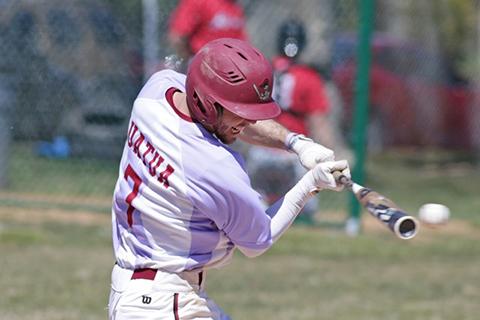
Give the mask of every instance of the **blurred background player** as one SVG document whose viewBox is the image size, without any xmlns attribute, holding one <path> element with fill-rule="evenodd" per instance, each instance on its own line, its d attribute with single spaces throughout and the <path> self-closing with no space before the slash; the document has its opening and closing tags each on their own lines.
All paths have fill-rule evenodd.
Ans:
<svg viewBox="0 0 480 320">
<path fill-rule="evenodd" d="M 204 45 L 209 41 L 220 38 L 233 38 L 247 41 L 246 22 L 242 6 L 235 0 L 180 0 L 170 17 L 169 32 L 169 43 L 183 61 L 182 69 L 185 69 L 188 64 L 188 60 Z"/>
<path fill-rule="evenodd" d="M 333 148 L 343 154 L 347 153 L 343 140 L 337 132 L 331 113 L 332 107 L 327 90 L 326 83 L 317 70 L 311 66 L 299 62 L 299 57 L 307 42 L 305 27 L 301 22 L 290 19 L 280 25 L 277 35 L 278 56 L 272 59 L 275 75 L 273 94 L 274 98 L 279 104 L 282 109 L 282 113 L 276 120 L 291 131 L 311 137 L 315 141 L 329 148 Z M 252 147 L 248 149 L 249 167 L 253 185 L 263 193 L 268 205 L 274 202 L 293 185 L 298 178 L 305 173 L 305 169 L 296 160 L 294 155 L 285 151 L 259 147 Z M 314 223 L 313 215 L 318 211 L 317 204 L 318 199 L 313 198 L 304 208 L 303 214 L 295 221 L 310 224 Z"/>
</svg>

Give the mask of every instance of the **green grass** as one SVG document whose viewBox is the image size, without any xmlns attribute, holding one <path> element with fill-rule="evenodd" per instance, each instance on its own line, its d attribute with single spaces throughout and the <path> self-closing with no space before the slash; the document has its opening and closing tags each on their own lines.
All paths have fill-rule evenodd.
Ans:
<svg viewBox="0 0 480 320">
<path fill-rule="evenodd" d="M 207 292 L 235 319 L 267 319 L 404 320 L 474 320 L 480 313 L 480 282 L 478 272 L 480 261 L 480 196 L 480 171 L 469 162 L 454 160 L 442 154 L 393 152 L 369 158 L 367 185 L 388 196 L 405 209 L 414 213 L 424 202 L 442 202 L 452 209 L 452 221 L 444 227 L 430 229 L 422 225 L 418 237 L 408 241 L 399 240 L 385 229 L 373 230 L 367 229 L 355 238 L 346 237 L 341 228 L 326 227 L 311 228 L 294 225 L 267 253 L 255 259 L 248 259 L 237 253 L 230 265 L 222 269 L 209 271 L 207 277 Z M 89 202 L 93 197 L 110 198 L 117 172 L 117 163 L 82 159 L 51 160 L 32 157 L 27 145 L 15 149 L 10 171 L 11 183 L 6 196 L 0 196 L 0 290 L 0 318 L 8 320 L 27 319 L 105 319 L 113 257 L 110 238 L 109 207 Z M 53 218 L 31 219 L 2 214 L 28 209 L 30 214 L 42 217 L 45 211 L 53 208 L 73 216 L 80 210 L 102 218 L 83 224 L 57 221 Z M 339 201 L 345 202 L 345 195 L 324 196 L 329 201 L 327 208 L 335 208 Z M 23 194 L 45 194 L 47 200 L 24 198 Z M 55 201 L 55 196 L 73 198 L 78 201 Z"/>
<path fill-rule="evenodd" d="M 372 157 L 367 162 L 367 181 L 368 185 L 392 199 L 401 207 L 415 214 L 422 204 L 430 202 L 435 202 L 447 205 L 450 209 L 453 217 L 463 218 L 480 224 L 480 197 L 476 196 L 480 187 L 480 171 L 478 166 L 468 159 L 460 158 L 454 153 L 446 153 L 419 150 L 407 152 L 392 152 Z"/>
<path fill-rule="evenodd" d="M 478 266 L 480 262 L 480 248 L 470 236 L 441 236 L 425 241 L 400 241 L 388 234 L 363 234 L 354 240 L 339 233 L 310 228 L 294 227 L 268 252 L 257 259 L 248 259 L 238 254 L 230 265 L 223 269 L 209 271 L 207 277 L 207 292 L 235 319 L 446 319 L 477 319 L 479 311 L 480 285 L 478 281 Z M 2 290 L 0 309 L 3 319 L 105 319 L 109 284 L 109 275 L 113 262 L 110 244 L 110 230 L 108 225 L 86 226 L 52 223 L 36 225 L 4 221 L 0 233 L 0 249 L 2 256 L 0 283 Z"/>
<path fill-rule="evenodd" d="M 33 145 L 27 144 L 20 144 L 15 147 L 14 151 L 14 155 L 10 161 L 9 190 L 22 193 L 37 193 L 63 195 L 88 196 L 97 196 L 110 197 L 115 183 L 118 172 L 118 161 L 90 159 L 91 158 L 57 159 L 52 159 L 41 157 L 37 157 L 32 154 Z"/>
<path fill-rule="evenodd" d="M 3 319 L 105 319 L 106 294 L 108 294 L 109 270 L 112 265 L 112 256 L 108 226 L 88 227 L 81 227 L 73 225 L 46 224 L 42 225 L 17 224 L 3 223 L 0 233 L 0 245 L 2 256 L 0 283 L 2 290 L 2 299 L 0 299 L 0 312 Z"/>
<path fill-rule="evenodd" d="M 478 282 L 472 282 L 476 277 L 476 264 L 480 259 L 480 252 L 466 239 L 438 239 L 431 243 L 400 242 L 395 239 L 363 235 L 354 240 L 341 236 L 327 235 L 307 229 L 294 228 L 267 254 L 255 260 L 238 259 L 208 284 L 214 289 L 211 294 L 237 319 L 476 319 L 479 306 L 476 302 L 480 297 Z M 246 286 L 252 291 L 249 295 Z"/>
</svg>

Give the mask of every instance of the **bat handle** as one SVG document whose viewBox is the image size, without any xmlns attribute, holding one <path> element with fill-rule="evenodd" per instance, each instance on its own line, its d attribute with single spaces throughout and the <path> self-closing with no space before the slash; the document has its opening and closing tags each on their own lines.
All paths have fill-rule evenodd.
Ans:
<svg viewBox="0 0 480 320">
<path fill-rule="evenodd" d="M 338 171 L 334 171 L 332 174 L 335 179 L 338 183 L 342 184 L 349 189 L 351 189 L 353 185 L 353 181 L 343 174 L 342 172 Z"/>
</svg>

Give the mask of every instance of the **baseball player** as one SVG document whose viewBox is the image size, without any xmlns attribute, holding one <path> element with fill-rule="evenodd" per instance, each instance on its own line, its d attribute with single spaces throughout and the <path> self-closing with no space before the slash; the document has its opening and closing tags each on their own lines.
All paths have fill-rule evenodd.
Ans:
<svg viewBox="0 0 480 320">
<path fill-rule="evenodd" d="M 289 19 L 281 24 L 277 33 L 277 50 L 279 54 L 272 59 L 275 81 L 273 96 L 283 111 L 275 120 L 291 131 L 310 136 L 315 140 L 329 147 L 335 145 L 338 149 L 344 144 L 337 138 L 329 115 L 330 103 L 323 80 L 317 70 L 306 64 L 300 63 L 299 58 L 306 45 L 307 40 L 305 27 L 302 23 L 296 20 Z M 251 175 L 253 187 L 261 192 L 268 204 L 274 203 L 305 173 L 305 169 L 300 165 L 294 155 L 284 150 L 276 150 L 260 147 L 249 147 L 248 168 Z M 318 210 L 317 199 L 313 199 L 306 204 L 300 217 L 296 221 L 310 224 L 314 223 L 313 216 Z"/>
<path fill-rule="evenodd" d="M 208 42 L 220 38 L 234 38 L 243 40 L 247 40 L 246 26 L 244 12 L 242 6 L 235 0 L 180 0 L 170 17 L 168 38 L 171 45 L 180 57 L 186 62 L 203 46 Z"/>
<path fill-rule="evenodd" d="M 236 248 L 249 257 L 255 257 L 265 252 L 289 227 L 307 200 L 316 192 L 323 189 L 341 190 L 331 173 L 338 170 L 349 176 L 349 168 L 346 161 L 322 161 L 333 158 L 333 152 L 300 135 L 290 132 L 271 119 L 279 115 L 280 109 L 271 97 L 272 67 L 264 55 L 245 41 L 223 38 L 208 43 L 193 58 L 186 76 L 171 70 L 163 70 L 154 74 L 143 87 L 134 103 L 114 194 L 112 212 L 113 244 L 116 262 L 113 269 L 109 307 L 109 319 L 230 319 L 205 293 L 205 270 L 222 266 L 229 262 Z M 238 138 L 252 142 L 290 150 L 298 155 L 301 162 L 311 169 L 277 202 L 265 211 L 258 193 L 251 188 L 241 155 L 228 146 Z"/>
</svg>

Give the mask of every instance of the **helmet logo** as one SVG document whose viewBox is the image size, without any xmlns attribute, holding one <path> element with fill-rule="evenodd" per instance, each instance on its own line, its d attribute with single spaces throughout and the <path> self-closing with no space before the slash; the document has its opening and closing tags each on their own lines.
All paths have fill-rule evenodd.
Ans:
<svg viewBox="0 0 480 320">
<path fill-rule="evenodd" d="M 270 96 L 271 92 L 269 85 L 267 81 L 265 81 L 259 88 L 254 84 L 253 83 L 253 87 L 258 96 L 260 100 L 265 102 L 270 100 Z"/>
</svg>

